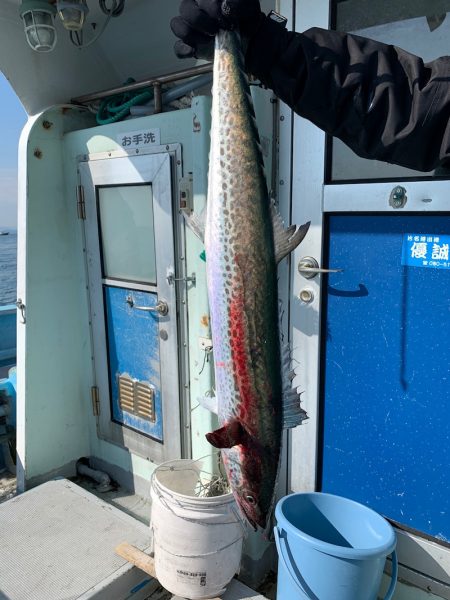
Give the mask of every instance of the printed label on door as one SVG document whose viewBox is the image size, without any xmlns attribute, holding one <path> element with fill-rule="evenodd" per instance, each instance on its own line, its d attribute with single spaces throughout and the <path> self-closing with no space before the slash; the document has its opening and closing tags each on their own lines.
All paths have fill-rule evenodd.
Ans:
<svg viewBox="0 0 450 600">
<path fill-rule="evenodd" d="M 404 234 L 403 238 L 402 255 L 401 265 L 409 266 L 444 269 L 450 269 L 450 264 L 449 255 L 450 239 L 450 235 L 422 234 Z"/>
</svg>

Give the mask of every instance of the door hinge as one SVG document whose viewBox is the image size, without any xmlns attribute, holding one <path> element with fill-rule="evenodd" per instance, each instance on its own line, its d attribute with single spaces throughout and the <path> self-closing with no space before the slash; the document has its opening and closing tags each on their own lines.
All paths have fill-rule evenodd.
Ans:
<svg viewBox="0 0 450 600">
<path fill-rule="evenodd" d="M 86 219 L 85 198 L 84 192 L 84 188 L 82 185 L 78 185 L 77 188 L 77 210 L 78 218 L 84 220 Z"/>
<path fill-rule="evenodd" d="M 100 415 L 100 405 L 99 390 L 97 386 L 92 386 L 91 389 L 91 395 L 92 403 L 93 415 L 97 417 Z"/>
</svg>

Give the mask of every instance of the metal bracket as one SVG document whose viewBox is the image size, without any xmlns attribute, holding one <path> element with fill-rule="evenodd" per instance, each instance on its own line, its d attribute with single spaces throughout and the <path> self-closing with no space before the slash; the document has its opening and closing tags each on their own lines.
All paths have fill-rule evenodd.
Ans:
<svg viewBox="0 0 450 600">
<path fill-rule="evenodd" d="M 180 210 L 189 214 L 193 211 L 193 177 L 191 172 L 187 176 L 183 177 L 179 180 L 179 206 Z"/>
</svg>

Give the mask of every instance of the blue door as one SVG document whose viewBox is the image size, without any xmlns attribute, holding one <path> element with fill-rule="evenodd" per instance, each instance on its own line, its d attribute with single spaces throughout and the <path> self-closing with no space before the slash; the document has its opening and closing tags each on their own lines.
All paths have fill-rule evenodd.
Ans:
<svg viewBox="0 0 450 600">
<path fill-rule="evenodd" d="M 106 312 L 110 385 L 113 420 L 150 436 L 163 442 L 163 435 L 159 341 L 159 313 L 142 309 L 156 308 L 157 302 L 157 294 L 110 286 L 104 286 Z"/>
<path fill-rule="evenodd" d="M 450 331 L 450 217 L 445 215 L 342 215 L 328 216 L 328 264 L 342 267 L 343 273 L 329 274 L 326 288 L 323 326 L 324 358 L 324 377 L 322 391 L 322 490 L 349 497 L 371 507 L 395 521 L 441 540 L 450 541 Z"/>
</svg>

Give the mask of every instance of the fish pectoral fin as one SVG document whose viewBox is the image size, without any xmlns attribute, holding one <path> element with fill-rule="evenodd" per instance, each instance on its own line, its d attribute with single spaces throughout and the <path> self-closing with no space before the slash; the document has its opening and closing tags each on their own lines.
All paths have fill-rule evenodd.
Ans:
<svg viewBox="0 0 450 600">
<path fill-rule="evenodd" d="M 197 399 L 200 405 L 204 408 L 217 415 L 218 413 L 218 400 L 217 396 L 201 396 L 203 397 L 198 397 Z"/>
<path fill-rule="evenodd" d="M 247 433 L 239 421 L 235 419 L 231 421 L 222 427 L 210 433 L 206 434 L 206 438 L 210 444 L 219 449 L 226 448 L 231 448 L 234 446 L 244 443 L 247 437 Z"/>
<path fill-rule="evenodd" d="M 298 227 L 295 224 L 285 228 L 282 218 L 274 204 L 272 203 L 271 208 L 271 212 L 273 228 L 275 249 L 275 259 L 277 264 L 286 256 L 291 252 L 299 245 L 306 235 L 310 226 L 310 222 Z"/>
<path fill-rule="evenodd" d="M 188 226 L 195 235 L 204 243 L 205 234 L 206 214 L 206 206 L 200 214 L 193 213 L 189 215 L 184 214 L 184 216 Z"/>
</svg>

